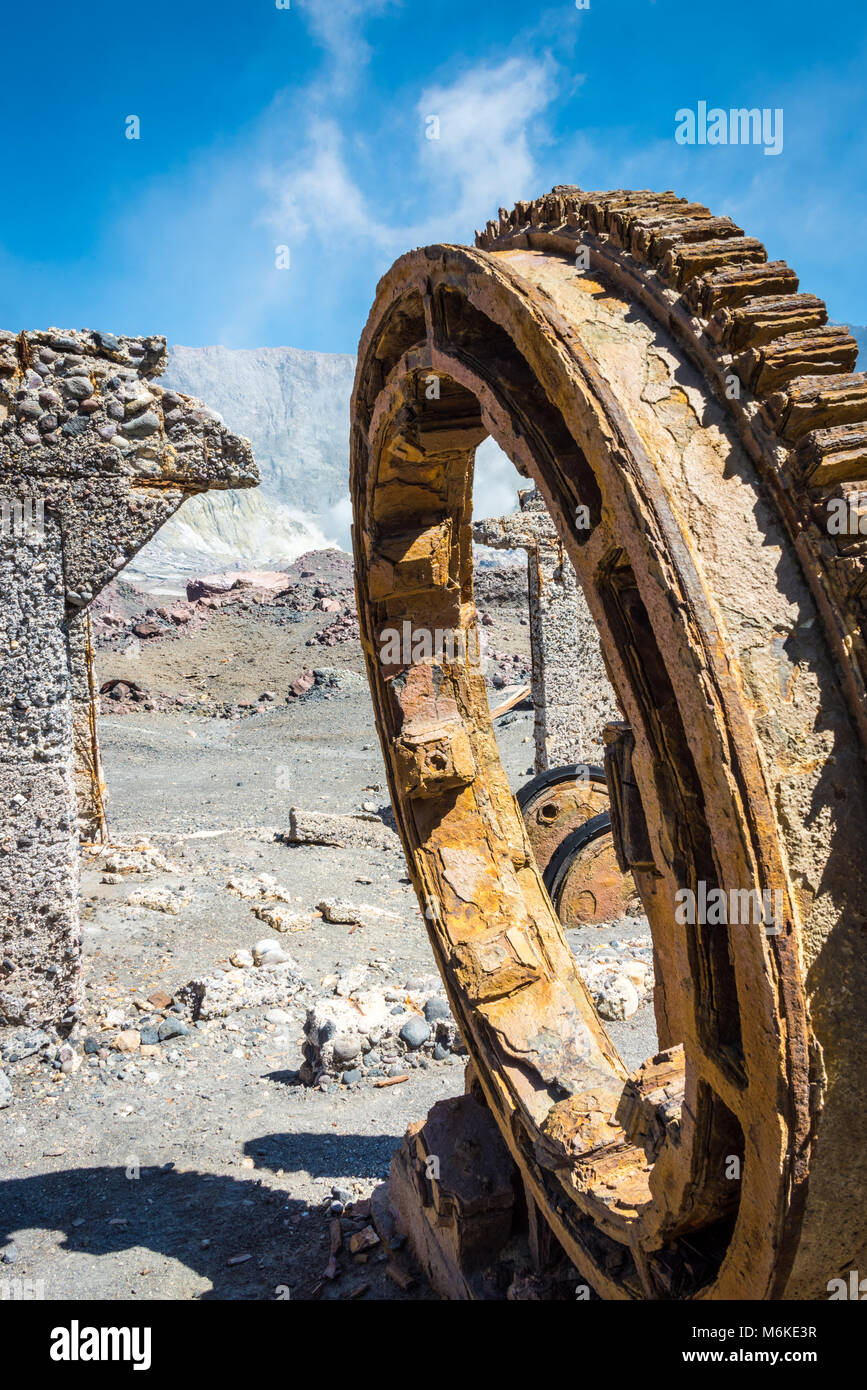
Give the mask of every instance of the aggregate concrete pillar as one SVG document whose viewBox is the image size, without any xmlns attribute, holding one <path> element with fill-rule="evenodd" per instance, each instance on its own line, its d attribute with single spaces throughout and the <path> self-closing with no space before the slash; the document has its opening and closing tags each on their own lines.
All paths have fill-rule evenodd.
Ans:
<svg viewBox="0 0 867 1390">
<path fill-rule="evenodd" d="M 41 533 L 20 527 L 4 530 L 0 560 L 3 602 L 0 617 L 0 797 L 3 806 L 0 839 L 0 898 L 2 917 L 2 964 L 0 968 L 0 1020 L 36 1024 L 50 1018 L 61 1022 L 79 1000 L 78 864 L 67 653 L 64 619 L 61 528 L 55 516 L 47 515 Z"/>
<path fill-rule="evenodd" d="M 0 954 L 0 1022 L 69 1029 L 76 1022 L 81 994 L 77 814 L 75 779 L 76 746 L 84 775 L 96 777 L 97 792 L 83 798 L 82 815 L 93 823 L 102 813 L 86 608 L 187 496 L 214 487 L 253 486 L 258 479 L 249 443 L 230 434 L 215 414 L 193 399 L 163 390 L 152 381 L 166 365 L 165 339 L 50 331 L 0 335 L 0 586 Z"/>
<path fill-rule="evenodd" d="M 525 550 L 527 554 L 536 774 L 554 766 L 583 761 L 601 761 L 601 728 L 608 720 L 621 718 L 603 663 L 598 636 L 572 565 L 566 555 L 541 495 L 534 488 L 519 492 L 520 512 L 505 517 L 475 522 L 473 532 L 475 542 L 492 548 Z"/>
</svg>

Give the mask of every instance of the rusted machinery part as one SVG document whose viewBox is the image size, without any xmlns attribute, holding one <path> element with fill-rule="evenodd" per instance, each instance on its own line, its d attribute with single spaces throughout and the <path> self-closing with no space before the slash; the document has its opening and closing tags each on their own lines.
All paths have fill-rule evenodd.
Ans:
<svg viewBox="0 0 867 1390">
<path fill-rule="evenodd" d="M 588 764 L 572 764 L 545 770 L 519 789 L 516 799 L 523 816 L 533 854 L 561 923 L 568 928 L 611 921 L 633 911 L 641 911 L 631 876 L 620 872 L 611 834 L 606 777 L 603 768 Z M 604 828 L 588 838 L 580 833 L 589 822 L 598 823 L 604 819 Z M 557 862 L 556 879 L 548 877 L 554 858 Z M 551 888 L 556 881 L 556 897 Z"/>
<path fill-rule="evenodd" d="M 796 295 L 797 277 L 729 222 L 667 193 L 586 194 L 564 187 L 491 223 L 475 249 L 437 245 L 403 256 L 383 279 L 361 343 L 353 402 L 352 481 L 357 584 L 362 635 L 395 813 L 439 967 L 488 1102 L 539 1209 L 587 1280 L 607 1298 L 790 1298 L 824 1296 L 829 1278 L 867 1262 L 867 1065 L 863 760 L 864 656 L 858 540 L 839 551 L 823 526 L 830 492 L 867 474 L 867 378 L 853 373 L 856 345 L 811 296 Z M 522 819 L 500 765 L 478 663 L 472 585 L 471 490 L 474 449 L 488 432 L 541 488 L 597 623 L 607 668 L 635 743 L 612 750 L 622 763 L 621 836 L 655 938 L 657 1026 L 664 1053 L 629 1077 L 581 983 L 534 863 Z M 781 925 L 678 925 L 677 892 L 706 890 L 744 911 L 747 892 L 770 894 Z M 455 638 L 446 656 L 402 667 L 380 662 L 382 633 L 405 622 Z M 575 268 L 576 245 L 585 247 L 590 271 Z"/>
<path fill-rule="evenodd" d="M 87 608 L 79 619 L 84 628 L 84 650 L 88 698 L 86 709 L 86 721 L 74 718 L 73 737 L 77 744 L 78 768 L 84 767 L 87 784 L 84 795 L 79 791 L 80 803 L 79 812 L 86 812 L 86 834 L 88 840 L 105 843 L 110 839 L 105 809 L 107 797 L 107 787 L 104 776 L 97 727 L 97 697 L 91 615 Z"/>
<path fill-rule="evenodd" d="M 545 886 L 559 920 L 565 929 L 613 922 L 619 918 L 641 912 L 641 903 L 630 875 L 621 874 L 612 838 L 610 812 L 606 809 L 571 830 L 555 851 L 543 872 Z"/>
<path fill-rule="evenodd" d="M 586 764 L 569 764 L 547 769 L 522 786 L 516 795 L 537 865 L 543 874 L 553 854 L 572 831 L 608 807 L 608 794 L 605 773 L 602 767 Z"/>
</svg>

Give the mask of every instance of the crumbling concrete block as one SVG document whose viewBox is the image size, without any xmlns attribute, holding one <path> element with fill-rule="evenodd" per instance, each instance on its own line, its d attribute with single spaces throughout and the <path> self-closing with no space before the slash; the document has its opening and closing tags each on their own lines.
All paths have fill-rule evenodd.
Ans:
<svg viewBox="0 0 867 1390">
<path fill-rule="evenodd" d="M 89 603 L 189 496 L 207 489 L 255 485 L 258 478 L 249 443 L 229 433 L 218 417 L 199 402 L 158 386 L 154 380 L 167 364 L 165 339 L 51 330 L 0 335 L 0 585 L 6 600 L 0 618 L 0 887 L 3 975 L 0 981 L 0 1022 L 71 1028 L 78 1017 L 81 991 L 75 753 L 78 747 L 84 780 L 100 782 L 91 679 L 86 672 L 88 637 L 83 617 Z M 83 818 L 98 826 L 103 818 L 100 796 L 83 797 Z"/>
<path fill-rule="evenodd" d="M 372 814 L 341 815 L 323 812 L 314 812 L 292 807 L 290 811 L 290 827 L 283 837 L 287 843 L 311 844 L 377 850 L 394 850 L 400 853 L 400 842 L 396 832 L 384 823 L 379 816 Z"/>
<path fill-rule="evenodd" d="M 244 1008 L 285 1006 L 303 987 L 303 981 L 293 960 L 289 957 L 269 965 L 266 955 L 257 966 L 251 954 L 249 964 L 191 980 L 177 992 L 178 1002 L 184 1006 L 194 1020 L 208 1020 L 228 1016 Z"/>
</svg>

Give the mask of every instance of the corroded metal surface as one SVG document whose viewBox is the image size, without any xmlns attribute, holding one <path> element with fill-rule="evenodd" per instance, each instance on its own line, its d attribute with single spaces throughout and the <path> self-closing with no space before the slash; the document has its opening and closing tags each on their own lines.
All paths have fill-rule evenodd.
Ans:
<svg viewBox="0 0 867 1390">
<path fill-rule="evenodd" d="M 361 345 L 353 405 L 352 480 L 360 625 L 398 825 L 441 972 L 488 1101 L 530 1193 L 572 1260 L 606 1298 L 795 1298 L 822 1295 L 830 1278 L 867 1260 L 867 1145 L 864 915 L 863 662 L 858 555 L 840 554 L 821 521 L 829 490 L 862 475 L 865 459 L 856 423 L 865 415 L 867 380 L 853 373 L 856 344 L 795 292 L 794 276 L 755 242 L 670 193 L 590 194 L 564 187 L 489 224 L 475 249 L 435 245 L 401 258 L 382 281 Z M 489 432 L 541 490 L 583 588 L 631 741 L 615 738 L 620 854 L 627 857 L 653 930 L 661 1056 L 631 1078 L 595 1013 L 552 910 L 497 754 L 480 671 L 472 590 L 471 493 L 474 448 Z M 674 913 L 679 892 L 770 895 L 776 921 L 680 924 Z M 404 622 L 456 638 L 428 659 L 392 667 L 380 662 L 381 633 Z"/>
<path fill-rule="evenodd" d="M 67 628 L 69 646 L 72 705 L 72 729 L 74 749 L 74 773 L 79 833 L 85 842 L 106 841 L 108 837 L 106 806 L 108 795 L 103 770 L 98 733 L 99 690 L 96 683 L 90 612 L 87 608 L 68 619 Z"/>
<path fill-rule="evenodd" d="M 602 767 L 575 763 L 538 776 L 519 790 L 517 798 L 535 860 L 562 925 L 567 928 L 612 921 L 641 907 L 630 875 L 620 870 L 610 830 L 608 788 Z M 589 825 L 593 831 L 582 834 Z"/>
<path fill-rule="evenodd" d="M 608 795 L 604 772 L 600 767 L 586 764 L 570 764 L 537 776 L 520 788 L 517 797 L 537 866 L 543 874 L 554 853 L 573 830 L 608 809 Z"/>
<path fill-rule="evenodd" d="M 564 928 L 607 924 L 625 916 L 641 913 L 641 905 L 632 876 L 621 872 L 610 828 L 610 815 L 606 810 L 571 831 L 558 847 L 544 871 L 544 882 L 558 917 Z"/>
</svg>

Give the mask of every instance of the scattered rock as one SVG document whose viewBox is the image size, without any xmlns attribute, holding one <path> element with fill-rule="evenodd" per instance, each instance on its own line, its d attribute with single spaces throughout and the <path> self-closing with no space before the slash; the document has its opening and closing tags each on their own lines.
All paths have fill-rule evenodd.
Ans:
<svg viewBox="0 0 867 1390">
<path fill-rule="evenodd" d="M 353 1233 L 349 1239 L 349 1251 L 354 1254 L 361 1253 L 374 1248 L 380 1244 L 380 1238 L 372 1225 L 368 1225 L 360 1231 Z"/>
<path fill-rule="evenodd" d="M 38 1028 L 19 1027 L 0 1031 L 0 1060 L 6 1063 L 15 1063 L 38 1052 L 50 1043 L 51 1039 L 48 1034 Z"/>
<path fill-rule="evenodd" d="M 166 630 L 162 625 L 152 620 L 144 620 L 139 622 L 133 627 L 133 631 L 136 636 L 143 639 L 155 638 L 163 635 Z"/>
<path fill-rule="evenodd" d="M 158 1037 L 160 1042 L 165 1042 L 173 1038 L 185 1036 L 189 1035 L 190 1029 L 183 1021 L 174 1017 L 163 1019 L 157 1030 Z"/>
<path fill-rule="evenodd" d="M 71 1044 L 66 1042 L 58 1049 L 57 1062 L 62 1073 L 66 1075 L 72 1074 L 77 1071 L 81 1064 L 81 1055 L 77 1053 Z"/>
<path fill-rule="evenodd" d="M 268 906 L 257 904 L 250 909 L 255 916 L 276 931 L 283 933 L 291 933 L 309 930 L 312 924 L 310 917 L 276 906 Z"/>
<path fill-rule="evenodd" d="M 299 1074 L 302 1083 L 316 1085 L 329 1076 L 338 1080 L 351 1062 L 364 1077 L 403 1074 L 399 1059 L 418 1055 L 443 1060 L 460 1044 L 456 1025 L 440 992 L 439 999 L 446 1007 L 432 1010 L 438 1017 L 430 1024 L 420 1012 L 441 987 L 438 978 L 430 977 L 418 982 L 420 989 L 414 992 L 364 988 L 367 971 L 357 968 L 333 981 L 334 994 L 317 999 L 308 1011 L 305 1023 L 304 1061 Z"/>
<path fill-rule="evenodd" d="M 429 1039 L 431 1032 L 429 1025 L 423 1018 L 417 1016 L 408 1020 L 401 1029 L 399 1035 L 402 1041 L 406 1043 L 408 1047 L 414 1050 L 418 1048 Z"/>
<path fill-rule="evenodd" d="M 612 1021 L 629 1019 L 638 1009 L 640 1002 L 639 994 L 635 986 L 625 974 L 612 972 L 603 966 L 587 968 L 581 971 L 599 1013 L 603 1019 Z"/>
<path fill-rule="evenodd" d="M 292 1023 L 292 1015 L 282 1009 L 272 1009 L 265 1013 L 265 1020 L 270 1023 L 277 1025 Z"/>
<path fill-rule="evenodd" d="M 302 987 L 303 982 L 290 961 L 271 970 L 249 970 L 236 969 L 191 980 L 177 992 L 177 998 L 189 1012 L 193 1020 L 225 1017 L 241 1009 L 257 1006 L 267 1007 L 285 1005 Z"/>
<path fill-rule="evenodd" d="M 443 998 L 433 997 L 427 1001 L 424 1007 L 424 1016 L 428 1023 L 451 1018 L 451 1011 L 447 999 Z"/>
<path fill-rule="evenodd" d="M 290 695 L 297 697 L 305 695 L 314 686 L 314 677 L 313 672 L 309 670 L 305 670 L 290 686 Z"/>
<path fill-rule="evenodd" d="M 261 939 L 253 948 L 253 958 L 255 965 L 261 968 L 270 970 L 276 967 L 288 965 L 294 967 L 292 959 L 274 939 Z"/>
<path fill-rule="evenodd" d="M 128 905 L 142 907 L 153 911 L 175 916 L 179 915 L 183 906 L 189 900 L 181 897 L 168 889 L 161 890 L 140 890 L 131 895 L 128 901 Z"/>
<path fill-rule="evenodd" d="M 316 910 L 321 912 L 326 922 L 334 924 L 354 924 L 361 920 L 359 910 L 347 902 L 335 899 L 324 899 L 316 904 Z"/>
<path fill-rule="evenodd" d="M 126 874 L 146 874 L 158 872 L 174 874 L 178 872 L 178 867 L 170 861 L 146 839 L 129 846 L 109 845 L 91 851 L 94 855 L 94 867 L 98 867 L 109 873 Z"/>
<path fill-rule="evenodd" d="M 353 815 L 340 815 L 321 812 L 310 812 L 292 806 L 290 810 L 290 827 L 283 837 L 287 843 L 314 844 L 377 850 L 390 849 L 401 851 L 398 835 L 383 823 L 379 816 Z"/>
<path fill-rule="evenodd" d="M 226 887 L 244 899 L 272 902 L 291 902 L 292 900 L 288 890 L 280 885 L 273 876 L 263 873 L 254 878 L 233 876 L 227 880 Z"/>
</svg>

